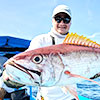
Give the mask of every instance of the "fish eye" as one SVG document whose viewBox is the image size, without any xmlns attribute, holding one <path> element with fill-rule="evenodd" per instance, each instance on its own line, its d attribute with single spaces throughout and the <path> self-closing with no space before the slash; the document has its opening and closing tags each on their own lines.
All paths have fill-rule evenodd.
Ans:
<svg viewBox="0 0 100 100">
<path fill-rule="evenodd" d="M 40 55 L 35 55 L 32 59 L 33 62 L 37 64 L 41 63 L 43 59 L 44 58 Z"/>
</svg>

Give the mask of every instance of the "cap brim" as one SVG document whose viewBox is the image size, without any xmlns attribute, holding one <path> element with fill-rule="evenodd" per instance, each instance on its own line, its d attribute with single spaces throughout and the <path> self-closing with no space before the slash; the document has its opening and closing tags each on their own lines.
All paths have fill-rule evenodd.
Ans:
<svg viewBox="0 0 100 100">
<path fill-rule="evenodd" d="M 62 12 L 67 14 L 67 16 L 68 14 L 71 19 L 71 14 L 69 12 L 65 11 L 61 11 L 57 12 L 51 16 L 53 17 L 59 13 L 61 13 Z"/>
</svg>

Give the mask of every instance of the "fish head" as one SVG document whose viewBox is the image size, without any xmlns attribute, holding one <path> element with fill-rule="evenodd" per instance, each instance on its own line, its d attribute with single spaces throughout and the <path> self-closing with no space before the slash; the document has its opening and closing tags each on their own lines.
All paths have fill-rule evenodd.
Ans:
<svg viewBox="0 0 100 100">
<path fill-rule="evenodd" d="M 54 84 L 55 84 L 58 79 L 55 77 L 58 77 L 63 69 L 63 67 L 61 67 L 61 59 L 59 57 L 58 53 L 54 52 L 50 53 L 52 52 L 45 49 L 47 48 L 42 48 L 40 49 L 32 50 L 28 51 L 18 54 L 11 58 L 4 64 L 5 70 L 5 72 L 7 75 L 4 74 L 4 78 L 5 76 L 9 77 L 9 79 L 15 82 L 17 82 L 23 84 L 34 86 L 50 86 Z M 48 51 L 44 53 L 43 52 L 43 51 Z M 55 71 L 57 72 L 55 75 Z M 56 65 L 57 67 L 54 66 Z"/>
</svg>

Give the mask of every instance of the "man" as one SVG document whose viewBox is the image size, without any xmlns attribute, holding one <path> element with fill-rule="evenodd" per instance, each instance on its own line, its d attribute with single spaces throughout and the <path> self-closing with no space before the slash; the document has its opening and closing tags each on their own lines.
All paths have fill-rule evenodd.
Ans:
<svg viewBox="0 0 100 100">
<path fill-rule="evenodd" d="M 52 17 L 52 24 L 53 26 L 51 30 L 48 34 L 43 34 L 36 37 L 32 40 L 28 49 L 29 50 L 30 50 L 42 47 L 53 45 L 55 44 L 59 44 L 63 43 L 63 41 L 68 33 L 71 25 L 71 12 L 68 6 L 64 5 L 60 5 L 56 7 L 53 12 Z M 38 91 L 37 98 L 37 100 L 76 100 L 75 97 L 68 92 L 67 93 L 66 95 L 62 90 L 61 87 L 55 86 L 51 87 L 40 87 Z"/>
</svg>

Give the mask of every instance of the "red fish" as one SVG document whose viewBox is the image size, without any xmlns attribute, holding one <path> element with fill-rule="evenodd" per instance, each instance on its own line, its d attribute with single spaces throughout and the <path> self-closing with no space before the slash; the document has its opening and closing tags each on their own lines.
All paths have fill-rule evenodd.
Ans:
<svg viewBox="0 0 100 100">
<path fill-rule="evenodd" d="M 4 78 L 4 80 L 10 79 L 11 81 L 16 82 L 22 84 L 34 86 L 47 86 L 45 87 L 52 86 L 66 86 L 65 92 L 67 90 L 71 92 L 77 99 L 78 100 L 78 98 L 77 94 L 73 89 L 68 87 L 67 85 L 78 83 L 84 79 L 94 82 L 99 85 L 98 83 L 88 78 L 94 77 L 93 76 L 100 72 L 100 45 L 93 41 L 83 36 L 80 36 L 76 34 L 71 33 L 70 35 L 69 33 L 65 39 L 63 44 L 55 45 L 41 48 L 29 51 L 24 52 L 14 56 L 5 63 L 4 66 L 6 68 L 3 74 Z"/>
</svg>

